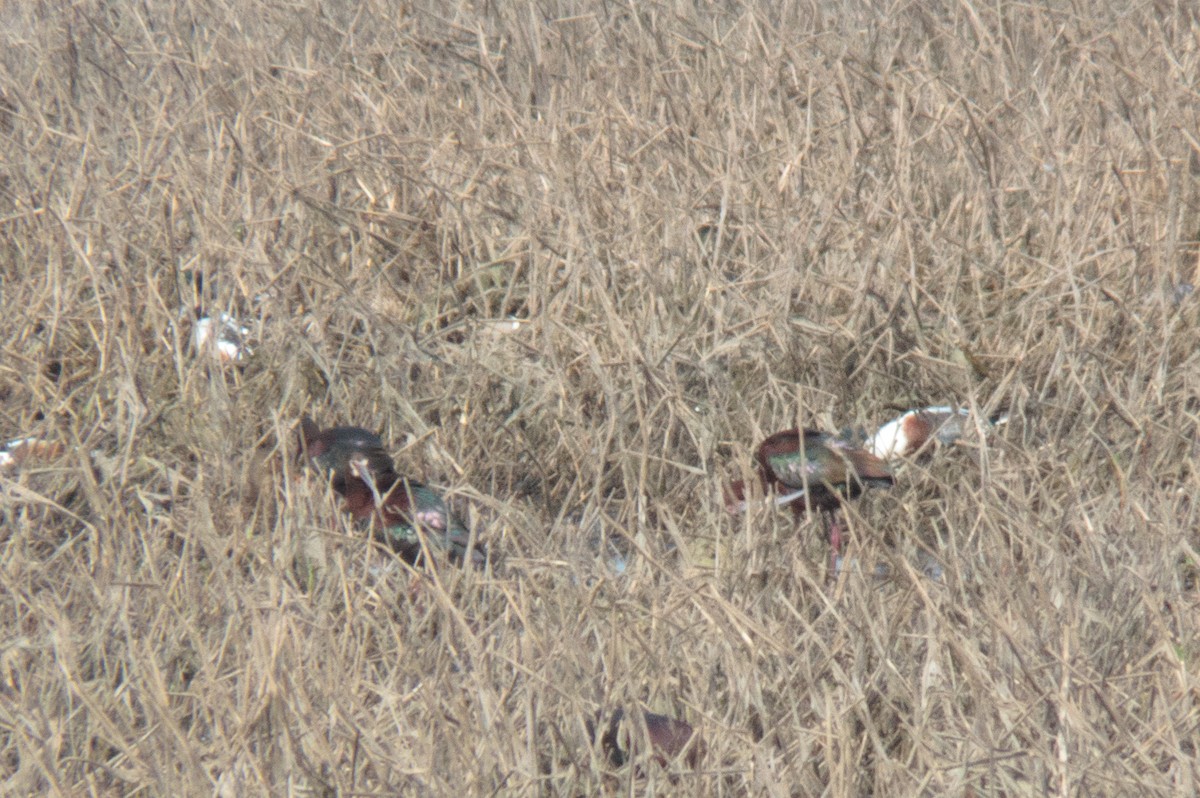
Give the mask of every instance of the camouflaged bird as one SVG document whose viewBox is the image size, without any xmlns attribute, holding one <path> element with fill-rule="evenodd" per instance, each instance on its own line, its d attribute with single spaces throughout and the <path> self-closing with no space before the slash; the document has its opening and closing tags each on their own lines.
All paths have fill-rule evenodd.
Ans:
<svg viewBox="0 0 1200 798">
<path fill-rule="evenodd" d="M 705 742 L 692 725 L 680 719 L 664 715 L 643 711 L 630 717 L 623 709 L 617 708 L 608 717 L 600 737 L 601 748 L 612 766 L 619 767 L 647 750 L 645 743 L 649 742 L 648 753 L 662 768 L 682 756 L 683 762 L 692 768 L 698 768 L 706 752 Z M 604 720 L 604 713 L 598 713 L 596 717 L 585 722 L 588 735 L 594 745 L 598 725 Z M 636 723 L 639 713 L 642 723 Z"/>
<path fill-rule="evenodd" d="M 471 547 L 469 530 L 449 508 L 440 494 L 428 485 L 399 476 L 378 435 L 357 427 L 335 427 L 322 431 L 307 417 L 301 420 L 301 438 L 303 450 L 317 467 L 329 475 L 331 487 L 345 499 L 345 508 L 354 518 L 373 522 L 376 537 L 412 565 L 422 560 L 422 536 L 433 550 L 447 553 L 452 560 L 463 561 L 469 549 L 471 564 L 479 566 L 486 561 L 486 553 L 480 543 Z"/>
<path fill-rule="evenodd" d="M 422 539 L 435 550 L 447 553 L 452 561 L 463 561 L 469 550 L 471 565 L 483 566 L 487 553 L 479 542 L 471 547 L 469 529 L 449 508 L 440 494 L 429 486 L 400 476 L 392 471 L 378 474 L 366 472 L 363 478 L 349 482 L 346 497 L 346 509 L 356 518 L 377 518 L 377 538 L 410 564 L 416 564 L 423 558 Z"/>
<path fill-rule="evenodd" d="M 311 418 L 305 416 L 301 421 L 301 450 L 316 467 L 330 476 L 332 486 L 339 495 L 346 496 L 348 480 L 356 479 L 355 469 L 365 467 L 374 473 L 382 474 L 394 471 L 393 459 L 385 451 L 383 441 L 378 435 L 360 427 L 339 426 L 321 430 Z"/>
<path fill-rule="evenodd" d="M 823 511 L 832 550 L 832 566 L 835 570 L 841 549 L 841 529 L 836 514 L 845 500 L 856 498 L 869 486 L 890 486 L 895 482 L 888 464 L 870 452 L 852 445 L 837 436 L 810 429 L 793 429 L 772 434 L 757 447 L 756 458 L 763 487 L 776 492 L 775 505 L 790 507 L 797 518 L 813 510 Z M 727 507 L 732 512 L 744 511 L 747 495 L 746 483 L 737 480 L 727 490 Z"/>
</svg>

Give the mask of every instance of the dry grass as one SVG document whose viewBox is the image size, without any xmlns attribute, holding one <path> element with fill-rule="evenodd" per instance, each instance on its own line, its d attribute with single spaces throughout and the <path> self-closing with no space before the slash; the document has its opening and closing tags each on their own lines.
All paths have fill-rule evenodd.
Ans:
<svg viewBox="0 0 1200 798">
<path fill-rule="evenodd" d="M 1 434 L 64 440 L 68 454 L 0 476 L 0 769 L 9 795 L 511 795 L 684 792 L 720 795 L 1180 795 L 1198 790 L 1197 427 L 1200 411 L 1200 303 L 1179 286 L 1200 281 L 1200 20 L 1189 4 L 970 4 L 691 4 L 685 3 L 101 2 L 5 4 L 0 11 Z M 898 488 L 866 497 L 850 514 L 856 571 L 826 586 L 821 535 L 765 508 L 732 520 L 720 510 L 719 482 L 746 469 L 756 440 L 794 422 L 830 428 L 885 421 L 897 407 L 950 401 L 1015 416 L 998 435 L 904 468 Z M 441 572 L 417 587 L 343 519 L 325 488 L 282 456 L 300 413 L 381 430 L 403 470 L 444 486 L 503 559 L 488 573 Z M 583 731 L 593 711 L 637 705 L 697 723 L 709 744 L 702 768 L 606 767 Z M 196 356 L 177 308 L 199 301 L 186 271 L 204 274 L 204 305 L 253 320 L 255 354 L 239 369 Z M 941 582 L 919 574 L 921 550 L 943 563 Z"/>
</svg>

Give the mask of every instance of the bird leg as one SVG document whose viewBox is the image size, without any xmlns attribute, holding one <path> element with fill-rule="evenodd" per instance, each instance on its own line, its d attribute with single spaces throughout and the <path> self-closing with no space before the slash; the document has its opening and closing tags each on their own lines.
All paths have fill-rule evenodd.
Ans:
<svg viewBox="0 0 1200 798">
<path fill-rule="evenodd" d="M 828 533 L 831 550 L 831 563 L 830 578 L 836 578 L 841 549 L 842 533 L 840 522 L 837 514 L 837 510 L 833 510 L 824 516 Z"/>
</svg>

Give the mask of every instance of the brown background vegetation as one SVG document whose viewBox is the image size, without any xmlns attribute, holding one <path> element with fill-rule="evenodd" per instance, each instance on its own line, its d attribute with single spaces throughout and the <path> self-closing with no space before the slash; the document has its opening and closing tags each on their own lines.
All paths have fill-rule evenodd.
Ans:
<svg viewBox="0 0 1200 798">
<path fill-rule="evenodd" d="M 11 795 L 522 795 L 624 791 L 737 795 L 1180 795 L 1197 791 L 1196 441 L 1200 302 L 1189 295 L 1200 257 L 1200 19 L 1191 3 L 829 3 L 91 2 L 6 3 L 0 11 L 0 433 L 62 439 L 67 454 L 5 475 L 0 483 L 0 772 Z M 720 482 L 748 471 L 753 443 L 776 428 L 877 425 L 905 406 L 954 401 L 986 413 L 1008 408 L 1014 423 L 902 470 L 897 488 L 867 496 L 850 514 L 854 569 L 830 586 L 819 528 L 758 507 L 736 520 L 721 511 Z M 501 558 L 487 573 L 446 570 L 419 586 L 343 518 L 327 488 L 286 458 L 300 413 L 382 431 L 402 471 L 442 485 Z M 638 706 L 688 719 L 709 743 L 703 764 L 610 768 L 586 742 L 585 719 L 612 706 Z M 192 305 L 248 320 L 255 353 L 238 369 L 190 351 Z M 940 582 L 921 575 L 921 555 L 945 569 Z"/>
</svg>

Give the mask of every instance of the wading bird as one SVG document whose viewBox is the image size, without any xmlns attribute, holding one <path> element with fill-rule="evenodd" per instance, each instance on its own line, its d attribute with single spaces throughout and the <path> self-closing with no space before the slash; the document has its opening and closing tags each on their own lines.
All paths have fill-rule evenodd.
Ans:
<svg viewBox="0 0 1200 798">
<path fill-rule="evenodd" d="M 634 718 L 627 717 L 623 709 L 618 708 L 609 715 L 607 725 L 600 737 L 601 746 L 610 763 L 619 768 L 642 751 L 647 740 L 653 760 L 663 767 L 683 755 L 685 763 L 692 768 L 698 767 L 705 754 L 705 744 L 692 725 L 682 720 L 669 716 L 647 712 L 640 712 L 644 733 Z M 589 737 L 594 744 L 597 723 L 604 719 L 600 714 L 593 720 L 588 720 L 586 724 Z"/>
<path fill-rule="evenodd" d="M 374 433 L 359 427 L 342 426 L 321 430 L 312 419 L 306 416 L 301 419 L 301 455 L 305 454 L 316 467 L 330 475 L 333 488 L 339 495 L 346 496 L 346 480 L 355 478 L 351 468 L 352 462 L 364 463 L 372 473 L 385 473 L 395 470 L 392 458 L 386 453 L 382 439 Z"/>
<path fill-rule="evenodd" d="M 440 494 L 431 487 L 399 475 L 379 436 L 358 427 L 334 427 L 323 431 L 308 417 L 301 420 L 301 444 L 311 462 L 329 475 L 332 488 L 345 499 L 345 508 L 356 519 L 365 519 L 376 523 L 376 537 L 412 565 L 423 558 L 422 540 L 434 550 L 446 553 L 454 561 L 469 559 L 473 565 L 483 565 L 487 554 L 480 544 L 471 545 L 469 530 L 449 508 Z"/>
<path fill-rule="evenodd" d="M 888 464 L 871 452 L 858 448 L 835 436 L 815 430 L 793 429 L 772 434 L 760 444 L 756 452 L 760 478 L 765 490 L 775 489 L 774 505 L 790 507 L 797 518 L 814 510 L 821 511 L 832 551 L 831 567 L 835 572 L 841 549 L 841 528 L 837 514 L 843 501 L 857 497 L 869 486 L 890 486 L 895 482 Z M 745 510 L 748 487 L 740 480 L 728 486 L 726 507 L 734 514 Z"/>
</svg>

